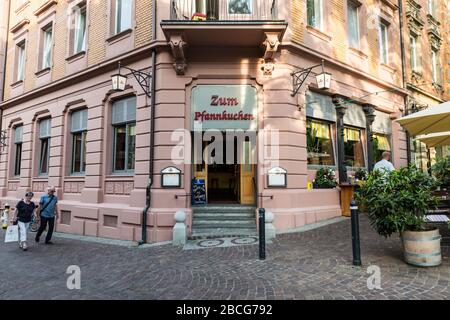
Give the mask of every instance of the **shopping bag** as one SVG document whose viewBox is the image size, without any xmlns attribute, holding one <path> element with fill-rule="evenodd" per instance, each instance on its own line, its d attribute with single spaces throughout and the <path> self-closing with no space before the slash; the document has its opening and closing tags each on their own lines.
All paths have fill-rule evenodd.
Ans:
<svg viewBox="0 0 450 320">
<path fill-rule="evenodd" d="M 17 242 L 19 237 L 19 234 L 18 225 L 9 225 L 6 231 L 5 239 L 5 243 L 12 242 Z"/>
</svg>

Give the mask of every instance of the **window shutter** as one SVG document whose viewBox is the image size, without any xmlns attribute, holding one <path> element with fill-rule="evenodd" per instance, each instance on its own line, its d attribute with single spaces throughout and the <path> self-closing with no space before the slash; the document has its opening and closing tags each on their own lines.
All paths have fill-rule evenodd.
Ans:
<svg viewBox="0 0 450 320">
<path fill-rule="evenodd" d="M 49 118 L 50 119 L 45 119 L 40 121 L 39 126 L 39 137 L 42 138 L 46 138 L 51 136 L 51 119 Z"/>
<path fill-rule="evenodd" d="M 71 132 L 78 132 L 87 130 L 87 110 L 86 109 L 82 110 L 76 111 L 72 113 L 72 119 Z"/>
<path fill-rule="evenodd" d="M 112 110 L 112 124 L 117 124 L 121 123 L 134 122 L 136 119 L 136 97 L 133 97 L 121 100 L 120 100 L 113 103 Z"/>
<path fill-rule="evenodd" d="M 14 143 L 22 143 L 23 141 L 23 126 L 18 126 L 15 128 Z"/>
</svg>

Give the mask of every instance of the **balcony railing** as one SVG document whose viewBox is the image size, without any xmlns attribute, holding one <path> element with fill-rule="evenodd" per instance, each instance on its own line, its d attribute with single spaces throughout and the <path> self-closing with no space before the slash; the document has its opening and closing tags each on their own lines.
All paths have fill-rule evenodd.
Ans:
<svg viewBox="0 0 450 320">
<path fill-rule="evenodd" d="M 277 20 L 277 0 L 172 0 L 171 5 L 171 20 L 182 21 L 272 21 Z"/>
</svg>

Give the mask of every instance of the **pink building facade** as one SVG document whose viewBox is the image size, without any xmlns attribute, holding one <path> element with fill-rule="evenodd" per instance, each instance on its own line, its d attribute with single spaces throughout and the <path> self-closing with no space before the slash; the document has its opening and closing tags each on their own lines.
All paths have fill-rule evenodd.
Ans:
<svg viewBox="0 0 450 320">
<path fill-rule="evenodd" d="M 27 85 L 27 79 L 17 81 L 16 53 L 11 50 L 10 76 L 5 84 L 7 95 L 1 106 L 3 110 L 2 129 L 8 132 L 8 144 L 0 156 L 0 201 L 13 204 L 29 190 L 40 196 L 48 185 L 56 186 L 62 215 L 57 224 L 57 231 L 86 235 L 138 241 L 142 239 L 143 212 L 149 203 L 145 231 L 147 243 L 171 240 L 175 212 L 186 211 L 189 234 L 195 234 L 196 210 L 205 206 L 193 204 L 193 193 L 210 205 L 250 209 L 256 214 L 256 208 L 263 207 L 274 213 L 274 225 L 277 230 L 289 230 L 342 215 L 339 189 L 310 189 L 316 171 L 323 167 L 332 167 L 338 176 L 339 161 L 343 162 L 350 176 L 357 168 L 369 166 L 367 131 L 370 127 L 378 142 L 378 151 L 392 151 L 394 166 L 399 167 L 407 163 L 405 132 L 394 120 L 402 115 L 406 93 L 403 88 L 399 31 L 398 7 L 390 1 L 369 1 L 354 8 L 348 1 L 323 2 L 316 7 L 317 1 L 157 1 L 153 12 L 146 13 L 155 19 L 155 33 L 148 27 L 138 27 L 140 19 L 134 19 L 129 30 L 89 43 L 84 56 L 66 59 L 62 77 L 55 76 L 57 62 L 48 70 L 38 70 L 32 86 Z M 217 135 L 230 130 L 246 131 L 255 135 L 230 144 L 235 154 L 230 163 L 221 164 L 216 154 L 203 157 L 208 143 L 195 140 L 198 134 L 204 138 L 208 130 Z M 119 61 L 128 68 L 152 73 L 154 91 L 148 97 L 134 76 L 124 68 L 120 71 L 129 78 L 124 91 L 113 91 L 110 77 L 116 73 Z M 332 74 L 331 89 L 319 90 L 315 78 L 322 68 L 313 69 L 295 96 L 292 73 L 300 69 L 320 64 L 324 59 L 325 71 Z M 106 43 L 102 59 L 97 63 L 90 63 L 96 44 L 100 40 Z M 87 1 L 87 19 L 93 19 L 88 10 L 100 10 Z M 131 1 L 133 17 L 138 11 L 139 1 Z M 137 44 L 142 34 L 153 40 Z M 343 143 L 343 158 L 338 153 L 340 138 Z M 193 187 L 193 180 L 199 182 L 200 192 Z M 151 180 L 150 197 L 145 196 Z M 374 113 L 375 117 L 372 126 L 368 120 Z M 233 152 L 225 148 L 224 157 Z M 55 50 L 52 59 L 59 59 Z M 91 29 L 87 37 L 94 37 Z"/>
</svg>

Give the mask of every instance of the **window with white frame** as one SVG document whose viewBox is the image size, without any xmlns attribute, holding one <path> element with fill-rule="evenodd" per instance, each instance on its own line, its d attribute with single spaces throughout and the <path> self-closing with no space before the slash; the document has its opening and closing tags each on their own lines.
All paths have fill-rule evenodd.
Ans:
<svg viewBox="0 0 450 320">
<path fill-rule="evenodd" d="M 410 36 L 410 62 L 412 71 L 419 72 L 419 65 L 418 48 L 419 44 L 418 43 L 418 38 L 416 35 L 412 34 Z"/>
<path fill-rule="evenodd" d="M 51 68 L 52 52 L 52 45 L 53 31 L 53 27 L 52 23 L 50 23 L 42 29 L 42 54 L 41 69 Z"/>
<path fill-rule="evenodd" d="M 87 108 L 82 110 L 74 111 L 71 115 L 71 124 L 72 146 L 72 153 L 71 174 L 82 174 L 85 172 L 86 164 L 86 147 L 87 125 Z"/>
<path fill-rule="evenodd" d="M 15 154 L 14 163 L 14 176 L 20 176 L 21 170 L 22 151 L 23 133 L 23 126 L 21 125 L 14 128 L 14 156 Z"/>
<path fill-rule="evenodd" d="M 15 63 L 16 69 L 16 81 L 20 81 L 24 80 L 25 74 L 25 57 L 26 59 L 25 52 L 25 44 L 26 44 L 25 40 L 22 40 L 16 47 L 16 65 Z"/>
<path fill-rule="evenodd" d="M 48 175 L 49 169 L 50 150 L 51 130 L 51 118 L 40 120 L 39 125 L 39 137 L 40 147 L 39 170 L 39 175 Z"/>
<path fill-rule="evenodd" d="M 437 0 L 428 0 L 428 13 L 433 16 L 436 16 L 437 10 Z"/>
<path fill-rule="evenodd" d="M 323 0 L 307 0 L 307 21 L 308 25 L 317 29 L 322 30 L 323 28 Z"/>
<path fill-rule="evenodd" d="M 355 1 L 348 0 L 347 8 L 348 30 L 348 36 L 349 46 L 353 48 L 359 49 L 360 47 L 360 37 L 359 14 L 359 7 L 360 7 L 359 3 L 353 2 Z"/>
<path fill-rule="evenodd" d="M 389 52 L 388 31 L 388 24 L 382 21 L 380 21 L 379 30 L 379 37 L 380 55 L 380 59 L 381 63 L 386 64 L 390 63 L 389 62 L 389 56 L 388 58 Z"/>
<path fill-rule="evenodd" d="M 439 51 L 435 49 L 433 49 L 431 53 L 432 55 L 432 73 L 433 83 L 440 84 L 441 81 L 440 76 L 440 66 L 439 55 Z"/>
<path fill-rule="evenodd" d="M 136 97 L 132 97 L 119 100 L 114 102 L 112 106 L 112 122 L 114 138 L 113 149 L 113 172 L 133 172 L 135 165 L 135 153 L 136 131 Z"/>
<path fill-rule="evenodd" d="M 115 3 L 114 9 L 115 7 L 114 19 L 115 21 L 114 26 L 114 30 L 115 34 L 116 34 L 131 28 L 132 26 L 132 8 L 133 0 L 113 0 Z"/>
<path fill-rule="evenodd" d="M 86 2 L 83 2 L 74 7 L 73 12 L 73 28 L 71 40 L 71 45 L 72 55 L 86 50 Z"/>
</svg>

